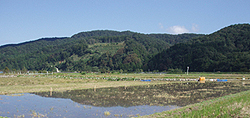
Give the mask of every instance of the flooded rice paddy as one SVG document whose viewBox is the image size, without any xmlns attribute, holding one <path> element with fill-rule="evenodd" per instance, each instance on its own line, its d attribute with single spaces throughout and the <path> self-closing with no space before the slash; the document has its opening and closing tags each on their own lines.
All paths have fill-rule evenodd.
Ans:
<svg viewBox="0 0 250 118">
<path fill-rule="evenodd" d="M 169 110 L 210 99 L 230 94 L 237 93 L 243 91 L 250 90 L 250 82 L 208 82 L 204 83 L 188 82 L 184 82 L 182 83 L 170 83 L 158 85 L 134 86 L 127 87 L 105 88 L 95 89 L 75 90 L 60 92 L 51 91 L 45 92 L 29 93 L 5 95 L 0 95 L 0 116 L 15 117 L 85 117 L 102 117 L 106 118 L 111 117 L 134 117 L 142 115 L 147 115 L 152 114 L 156 112 L 160 112 Z"/>
</svg>

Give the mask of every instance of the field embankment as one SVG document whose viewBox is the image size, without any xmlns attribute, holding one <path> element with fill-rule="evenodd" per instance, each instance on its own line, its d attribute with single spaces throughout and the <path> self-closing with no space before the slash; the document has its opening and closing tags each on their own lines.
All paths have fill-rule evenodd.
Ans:
<svg viewBox="0 0 250 118">
<path fill-rule="evenodd" d="M 217 98 L 199 103 L 194 104 L 186 106 L 181 108 L 154 114 L 146 116 L 141 116 L 144 118 L 173 117 L 186 117 L 184 118 L 191 117 L 193 118 L 204 117 L 250 117 L 250 90 L 235 94 L 233 94 Z"/>
</svg>

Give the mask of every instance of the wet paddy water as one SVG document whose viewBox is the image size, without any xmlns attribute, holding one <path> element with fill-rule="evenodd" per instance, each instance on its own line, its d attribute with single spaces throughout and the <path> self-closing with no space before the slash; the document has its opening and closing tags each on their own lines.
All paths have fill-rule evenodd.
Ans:
<svg viewBox="0 0 250 118">
<path fill-rule="evenodd" d="M 4 95 L 0 95 L 0 116 L 17 117 L 78 117 L 135 117 L 141 115 L 147 115 L 172 109 L 214 98 L 230 94 L 236 93 L 250 89 L 250 84 L 245 82 L 208 82 L 204 84 L 194 83 L 176 83 L 157 85 L 136 86 L 132 87 L 103 88 L 97 89 L 74 90 L 70 91 L 58 92 L 50 92 L 28 93 L 20 94 Z"/>
<path fill-rule="evenodd" d="M 22 116 L 27 117 L 39 117 L 37 116 L 44 117 L 84 117 L 88 118 L 93 117 L 124 117 L 135 116 L 138 114 L 142 115 L 153 114 L 153 113 L 171 109 L 178 108 L 174 106 L 155 106 L 143 105 L 139 106 L 123 107 L 119 106 L 109 107 L 98 107 L 90 105 L 86 105 L 80 104 L 69 99 L 55 98 L 45 98 L 37 95 L 26 93 L 21 96 L 1 96 L 1 104 L 0 111 L 1 109 L 0 115 L 3 116 L 13 117 L 17 116 L 22 117 Z M 106 111 L 110 112 L 110 116 L 104 116 Z"/>
</svg>

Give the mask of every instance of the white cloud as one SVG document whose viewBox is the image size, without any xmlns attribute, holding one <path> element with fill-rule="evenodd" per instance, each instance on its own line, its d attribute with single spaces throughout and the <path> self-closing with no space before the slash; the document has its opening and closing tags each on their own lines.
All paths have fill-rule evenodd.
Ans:
<svg viewBox="0 0 250 118">
<path fill-rule="evenodd" d="M 178 34 L 189 33 L 189 30 L 187 29 L 183 26 L 174 26 L 170 27 L 166 30 L 169 32 L 174 34 Z"/>
<path fill-rule="evenodd" d="M 199 28 L 197 24 L 192 24 L 192 32 L 198 32 L 199 30 Z"/>
<path fill-rule="evenodd" d="M 178 25 L 169 27 L 166 29 L 162 23 L 159 23 L 158 25 L 160 29 L 164 30 L 172 34 L 176 34 L 191 33 L 195 33 L 199 32 L 199 26 L 197 24 L 193 23 L 192 25 L 193 26 L 189 28 L 191 29 L 188 29 L 184 26 L 182 26 Z"/>
</svg>

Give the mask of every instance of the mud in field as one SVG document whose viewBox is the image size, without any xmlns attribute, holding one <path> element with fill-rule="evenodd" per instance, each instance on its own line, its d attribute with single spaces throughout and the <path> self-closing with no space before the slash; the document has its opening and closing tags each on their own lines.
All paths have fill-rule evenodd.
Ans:
<svg viewBox="0 0 250 118">
<path fill-rule="evenodd" d="M 32 93 L 38 95 L 45 97 L 60 98 L 66 98 L 81 104 L 92 105 L 94 106 L 105 107 L 119 106 L 126 107 L 141 105 L 152 105 L 161 106 L 172 105 L 183 106 L 222 96 L 237 93 L 243 91 L 250 90 L 250 82 L 208 82 L 204 83 L 190 82 L 184 82 L 182 83 L 172 83 L 157 85 L 136 86 L 130 87 L 103 88 L 97 89 L 75 90 L 70 91 L 58 92 L 48 92 Z"/>
</svg>

